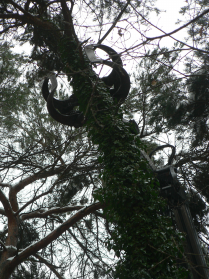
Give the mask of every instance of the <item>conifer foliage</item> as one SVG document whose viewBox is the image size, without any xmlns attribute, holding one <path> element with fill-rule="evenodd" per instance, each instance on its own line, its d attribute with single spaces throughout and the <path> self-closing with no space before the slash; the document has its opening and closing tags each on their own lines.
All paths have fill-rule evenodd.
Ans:
<svg viewBox="0 0 209 279">
<path fill-rule="evenodd" d="M 188 28 L 188 37 L 196 42 L 197 48 L 190 43 L 175 41 L 171 49 L 160 47 L 159 42 L 171 34 L 164 33 L 151 39 L 147 34 L 147 26 L 155 27 L 148 19 L 154 12 L 159 13 L 152 0 L 134 1 L 101 0 L 97 1 L 3 0 L 0 4 L 0 117 L 1 121 L 0 134 L 0 216 L 0 279 L 39 278 L 118 278 L 122 279 L 141 278 L 149 279 L 188 278 L 188 265 L 184 252 L 184 235 L 178 231 L 173 217 L 167 211 L 167 201 L 161 197 L 158 182 L 153 174 L 147 161 L 141 154 L 141 150 L 149 153 L 163 142 L 169 144 L 174 134 L 177 153 L 173 163 L 179 170 L 178 179 L 185 188 L 196 228 L 201 239 L 204 253 L 208 237 L 207 229 L 208 173 L 208 74 L 207 15 L 209 11 L 201 1 L 191 1 L 182 10 L 187 21 L 179 30 Z M 110 96 L 115 88 L 110 88 L 103 77 L 109 75 L 108 67 L 91 64 L 83 48 L 88 44 L 102 44 L 113 48 L 120 54 L 121 62 L 131 78 L 131 89 L 124 103 Z M 74 113 L 81 112 L 84 120 L 78 127 L 65 126 L 53 120 L 48 113 L 41 89 L 45 79 L 53 74 L 57 77 L 56 99 L 65 100 L 74 94 L 76 101 Z M 153 158 L 155 166 L 163 167 L 170 155 L 167 151 Z M 133 133 L 129 120 L 135 117 L 140 134 Z M 13 45 L 21 45 L 29 54 L 15 54 Z M 186 72 L 180 72 L 178 66 L 180 62 L 186 64 Z M 97 52 L 106 62 L 110 58 L 103 53 Z M 191 9 L 194 13 L 191 18 L 187 17 Z"/>
</svg>

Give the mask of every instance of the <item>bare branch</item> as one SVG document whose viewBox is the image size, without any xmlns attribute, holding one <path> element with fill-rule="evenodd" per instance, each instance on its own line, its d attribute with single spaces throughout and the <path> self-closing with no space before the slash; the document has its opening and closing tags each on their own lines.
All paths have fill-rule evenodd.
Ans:
<svg viewBox="0 0 209 279">
<path fill-rule="evenodd" d="M 26 208 L 26 207 L 42 197 L 47 195 L 52 192 L 53 188 L 55 187 L 56 183 L 54 183 L 51 188 L 47 191 L 39 195 L 34 197 L 26 203 L 17 211 L 16 211 L 15 215 L 17 215 Z M 24 218 L 23 219 L 24 221 Z"/>
<path fill-rule="evenodd" d="M 37 173 L 26 178 L 18 183 L 12 187 L 16 193 L 22 190 L 26 186 L 40 179 L 47 178 L 54 175 L 59 174 L 66 168 L 65 166 L 61 166 L 57 168 L 50 168 L 50 170 L 42 170 Z"/>
<path fill-rule="evenodd" d="M 55 240 L 64 232 L 70 227 L 80 220 L 84 217 L 94 212 L 99 209 L 105 208 L 105 204 L 102 204 L 99 202 L 83 208 L 83 209 L 80 210 L 74 215 L 65 222 L 59 226 L 53 231 L 39 241 L 31 245 L 19 253 L 16 257 L 11 260 L 9 264 L 13 265 L 11 266 L 16 266 L 26 258 L 38 252 L 39 250 L 44 248 L 53 241 Z"/>
<path fill-rule="evenodd" d="M 98 44 L 101 44 L 103 40 L 107 37 L 112 30 L 120 19 L 123 14 L 130 3 L 130 0 L 128 0 L 126 4 L 119 14 L 118 17 L 117 17 L 112 25 L 102 38 L 98 41 Z"/>
<path fill-rule="evenodd" d="M 9 0 L 9 1 L 12 5 L 23 13 L 27 15 L 31 15 L 19 5 L 12 0 Z"/>
<path fill-rule="evenodd" d="M 3 187 L 11 187 L 11 184 L 5 183 L 0 183 L 0 186 Z"/>
<path fill-rule="evenodd" d="M 55 268 L 55 266 L 50 263 L 45 259 L 41 256 L 37 254 L 33 255 L 38 259 L 39 259 L 39 261 L 45 264 L 59 279 L 64 279 L 64 277 L 59 274 Z"/>
<path fill-rule="evenodd" d="M 24 17 L 25 16 L 17 14 L 11 13 L 7 14 L 0 14 L 0 18 L 3 19 L 17 19 L 22 21 Z"/>
<path fill-rule="evenodd" d="M 156 40 L 157 39 L 161 39 L 168 36 L 169 38 L 170 36 L 173 40 L 177 41 L 182 44 L 190 48 L 191 49 L 203 52 L 204 53 L 208 53 L 209 55 L 209 51 L 204 50 L 196 48 L 187 44 L 186 43 L 179 40 L 171 36 L 172 34 L 176 33 L 182 29 L 186 27 L 194 22 L 204 15 L 208 13 L 209 13 L 209 9 L 207 9 L 202 13 L 196 17 L 192 20 L 180 27 L 176 29 L 171 32 L 167 33 L 155 25 L 153 24 L 148 20 L 141 14 L 137 11 L 136 10 L 132 4 L 130 2 L 131 7 L 147 22 L 152 26 L 157 29 L 163 33 L 165 34 L 163 35 L 162 35 L 154 37 L 147 37 L 144 35 L 143 35 L 146 39 L 145 41 L 135 46 L 128 49 L 129 51 L 132 49 L 139 47 L 140 45 L 144 45 L 150 41 Z"/>
<path fill-rule="evenodd" d="M 175 167 L 180 167 L 185 164 L 190 162 L 197 161 L 208 162 L 209 158 L 209 154 L 208 154 L 204 156 L 203 155 L 197 156 L 189 156 L 188 158 L 188 156 L 178 161 L 175 165 Z"/>
<path fill-rule="evenodd" d="M 147 20 L 141 15 L 143 18 L 144 19 L 148 22 L 153 26 L 165 34 L 166 35 L 162 35 L 158 37 L 159 39 L 164 37 L 166 36 L 170 36 L 175 33 L 176 33 L 181 30 L 188 26 L 199 19 L 200 18 L 204 15 L 208 13 L 209 13 L 209 9 L 207 9 L 199 15 L 197 16 L 193 19 L 187 23 L 176 29 L 168 33 L 165 32 L 159 28 L 155 26 Z M 147 39 L 151 39 L 153 38 L 149 38 Z"/>
<path fill-rule="evenodd" d="M 56 169 L 52 168 L 48 171 L 44 171 L 42 170 L 39 172 L 23 180 L 17 184 L 10 188 L 9 197 L 10 202 L 13 210 L 16 212 L 19 210 L 17 199 L 17 193 L 23 189 L 28 185 L 42 178 L 45 178 L 58 174 L 66 168 L 62 166 Z"/>
<path fill-rule="evenodd" d="M 46 218 L 46 217 L 56 213 L 58 214 L 61 213 L 70 212 L 75 210 L 79 210 L 85 207 L 83 206 L 65 206 L 67 207 L 63 207 L 53 208 L 49 210 L 44 210 L 40 209 L 40 211 L 36 211 L 29 213 L 25 213 L 21 216 L 21 220 L 24 220 L 34 218 Z"/>
<path fill-rule="evenodd" d="M 73 238 L 80 247 L 84 252 L 88 258 L 90 258 L 88 254 L 88 253 L 92 255 L 93 255 L 93 257 L 98 259 L 100 261 L 105 265 L 108 266 L 107 263 L 106 263 L 102 260 L 100 259 L 102 258 L 98 257 L 99 256 L 95 254 L 92 250 L 87 248 L 87 244 L 84 246 L 81 241 L 77 238 L 75 234 L 74 235 L 70 229 L 68 229 L 68 231 Z"/>
</svg>

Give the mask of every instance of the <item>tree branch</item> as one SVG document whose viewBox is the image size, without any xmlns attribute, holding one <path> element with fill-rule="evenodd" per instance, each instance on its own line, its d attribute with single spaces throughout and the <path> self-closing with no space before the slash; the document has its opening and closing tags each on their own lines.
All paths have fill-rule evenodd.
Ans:
<svg viewBox="0 0 209 279">
<path fill-rule="evenodd" d="M 26 258 L 38 252 L 39 250 L 44 248 L 53 241 L 55 240 L 64 232 L 70 227 L 74 225 L 75 223 L 79 221 L 84 217 L 97 210 L 105 207 L 105 204 L 102 204 L 99 202 L 91 205 L 80 210 L 74 215 L 65 222 L 59 226 L 45 237 L 39 241 L 31 245 L 22 251 L 8 263 L 12 266 L 16 266 Z"/>
<path fill-rule="evenodd" d="M 66 168 L 65 166 L 61 166 L 57 168 L 51 168 L 50 170 L 46 171 L 46 170 L 44 171 L 42 170 L 35 174 L 24 179 L 12 187 L 16 193 L 22 190 L 26 186 L 40 179 L 47 178 L 54 175 L 59 174 Z"/>
<path fill-rule="evenodd" d="M 39 211 L 35 211 L 30 213 L 25 213 L 21 216 L 21 220 L 25 220 L 33 218 L 46 218 L 48 216 L 56 213 L 57 214 L 61 213 L 70 212 L 75 210 L 79 210 L 85 207 L 83 206 L 65 206 L 67 207 L 63 207 L 53 208 L 49 210 L 45 210 L 47 211 L 40 209 Z"/>
<path fill-rule="evenodd" d="M 17 193 L 23 189 L 28 185 L 42 178 L 45 178 L 58 174 L 66 168 L 62 166 L 55 169 L 53 168 L 48 171 L 44 171 L 42 170 L 39 172 L 31 176 L 26 178 L 17 184 L 10 188 L 9 197 L 10 202 L 13 210 L 16 212 L 17 212 L 19 208 L 18 209 L 17 197 Z"/>
<path fill-rule="evenodd" d="M 64 277 L 63 277 L 59 274 L 55 268 L 55 266 L 50 263 L 45 259 L 41 256 L 37 254 L 36 254 L 33 256 L 37 258 L 38 260 L 39 258 L 39 261 L 45 264 L 59 279 L 64 279 Z"/>
<path fill-rule="evenodd" d="M 208 153 L 207 155 L 203 156 L 200 155 L 200 156 L 187 157 L 180 160 L 175 165 L 175 167 L 180 167 L 185 164 L 190 162 L 197 161 L 204 161 L 202 162 L 208 161 L 209 155 Z"/>
<path fill-rule="evenodd" d="M 13 6 L 24 14 L 28 15 L 32 15 L 29 13 L 19 5 L 12 0 L 9 0 L 9 1 Z"/>
<path fill-rule="evenodd" d="M 136 12 L 138 14 L 147 22 L 152 26 L 154 27 L 163 33 L 165 34 L 163 35 L 158 36 L 154 37 L 146 37 L 144 36 L 146 39 L 147 40 L 142 43 L 141 43 L 138 45 L 131 48 L 129 48 L 129 50 L 138 47 L 138 46 L 146 44 L 148 41 L 152 41 L 157 39 L 161 39 L 168 36 L 186 46 L 190 48 L 191 49 L 201 51 L 209 54 L 209 51 L 201 50 L 192 46 L 189 45 L 171 36 L 173 34 L 188 26 L 189 25 L 194 22 L 201 17 L 206 14 L 209 13 L 209 9 L 207 9 L 202 13 L 196 17 L 192 20 L 180 27 L 168 33 L 167 33 L 155 25 L 153 24 L 148 20 L 141 14 L 137 11 L 136 10 L 132 4 L 130 3 L 131 6 Z"/>
<path fill-rule="evenodd" d="M 60 0 L 60 1 L 62 8 L 62 12 L 64 17 L 66 29 L 66 33 L 67 33 L 70 39 L 72 39 L 72 36 L 76 41 L 79 46 L 79 42 L 77 36 L 75 32 L 72 16 L 72 14 L 73 4 L 71 0 L 71 10 L 68 9 L 70 8 L 68 8 L 66 0 Z"/>
<path fill-rule="evenodd" d="M 0 183 L 0 186 L 3 187 L 11 187 L 11 184 L 5 183 Z"/>
<path fill-rule="evenodd" d="M 8 216 L 6 217 L 13 216 L 13 213 L 12 208 L 9 201 L 1 189 L 0 190 L 0 200 L 2 203 L 5 211 L 5 215 Z"/>
<path fill-rule="evenodd" d="M 164 37 L 166 36 L 170 36 L 175 33 L 176 33 L 181 30 L 188 26 L 199 19 L 200 18 L 204 15 L 208 13 L 209 13 L 209 9 L 206 9 L 206 10 L 201 13 L 201 14 L 197 16 L 193 19 L 187 23 L 176 29 L 168 33 L 167 33 L 159 28 L 155 26 L 150 22 L 146 19 L 140 14 L 141 17 L 148 22 L 153 26 L 165 34 L 166 35 L 162 35 L 158 37 L 159 39 Z M 147 39 L 151 39 L 153 38 L 149 38 Z M 131 6 L 133 7 L 132 4 Z"/>
<path fill-rule="evenodd" d="M 107 37 L 112 30 L 120 19 L 123 14 L 125 11 L 127 7 L 130 3 L 130 0 L 128 0 L 126 4 L 117 17 L 112 25 L 102 38 L 98 41 L 98 44 L 101 44 L 103 40 Z"/>
<path fill-rule="evenodd" d="M 7 14 L 0 14 L 0 18 L 3 19 L 17 19 L 22 21 L 24 17 L 25 16 L 17 14 L 11 13 Z"/>
<path fill-rule="evenodd" d="M 4 251 L 8 250 L 7 249 L 4 243 L 0 240 L 0 244 L 3 248 Z"/>
</svg>

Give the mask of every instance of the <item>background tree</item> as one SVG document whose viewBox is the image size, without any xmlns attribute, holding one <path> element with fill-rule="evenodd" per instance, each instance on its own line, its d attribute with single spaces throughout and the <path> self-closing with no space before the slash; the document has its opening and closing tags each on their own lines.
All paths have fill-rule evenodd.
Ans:
<svg viewBox="0 0 209 279">
<path fill-rule="evenodd" d="M 1 73 L 3 105 L 1 110 L 3 119 L 1 149 L 1 184 L 0 199 L 3 207 L 1 211 L 4 228 L 1 233 L 1 247 L 0 275 L 2 279 L 10 277 L 41 278 L 52 276 L 62 278 L 66 276 L 88 278 L 118 277 L 123 278 L 186 278 L 185 270 L 175 264 L 182 257 L 181 236 L 173 228 L 171 219 L 159 213 L 163 211 L 166 202 L 158 196 L 158 187 L 154 181 L 146 163 L 140 155 L 140 149 L 145 149 L 145 142 L 150 149 L 160 143 L 157 141 L 163 133 L 167 135 L 175 129 L 178 150 L 175 165 L 182 170 L 178 177 L 190 191 L 189 196 L 191 204 L 198 204 L 199 211 L 193 210 L 198 231 L 207 238 L 207 209 L 205 201 L 207 185 L 200 190 L 196 163 L 202 162 L 201 170 L 207 167 L 207 150 L 202 143 L 207 140 L 207 133 L 198 139 L 193 140 L 196 119 L 194 113 L 199 99 L 208 97 L 203 93 L 197 93 L 195 83 L 200 82 L 189 74 L 181 73 L 174 68 L 182 58 L 182 51 L 200 50 L 204 55 L 208 50 L 191 47 L 188 43 L 177 42 L 171 50 L 153 46 L 153 40 L 157 41 L 173 34 L 163 34 L 151 39 L 146 35 L 146 27 L 152 24 L 146 19 L 152 9 L 152 1 L 131 2 L 111 1 L 92 2 L 54 1 L 3 1 L 0 7 L 1 32 L 3 41 L 13 38 L 22 43 L 30 41 L 33 48 L 30 58 L 24 59 L 11 53 L 7 43 L 1 46 L 6 57 L 1 64 L 6 69 Z M 88 41 L 96 41 L 110 45 L 119 50 L 123 59 L 137 61 L 139 74 L 135 76 L 131 93 L 125 104 L 118 108 L 109 95 L 109 91 L 92 70 L 81 48 Z M 67 88 L 71 87 L 79 102 L 79 109 L 84 112 L 87 122 L 83 128 L 75 129 L 59 125 L 48 116 L 37 82 L 52 72 L 56 72 Z M 122 121 L 123 114 L 129 117 L 138 112 L 140 135 L 136 137 L 130 133 L 129 127 Z M 195 10 L 192 20 L 181 28 L 189 26 L 206 15 L 208 11 Z M 125 38 L 129 33 L 142 37 L 141 43 L 130 41 Z M 198 116 L 207 128 L 207 110 L 205 107 L 203 114 Z M 59 92 L 60 99 L 67 93 L 63 86 Z M 190 92 L 196 97 L 195 102 L 188 101 Z M 161 166 L 165 164 L 163 156 L 156 162 Z M 199 72 L 206 74 L 206 67 L 201 66 Z M 189 132 L 188 124 L 194 122 Z M 113 249 L 115 254 L 106 252 Z M 181 109 L 189 113 L 180 113 Z M 21 97 L 16 102 L 17 94 Z M 114 36 L 114 40 L 108 39 Z"/>
</svg>

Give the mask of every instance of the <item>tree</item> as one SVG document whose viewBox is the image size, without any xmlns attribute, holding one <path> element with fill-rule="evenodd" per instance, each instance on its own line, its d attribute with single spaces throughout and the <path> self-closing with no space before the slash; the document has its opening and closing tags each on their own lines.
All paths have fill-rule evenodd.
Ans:
<svg viewBox="0 0 209 279">
<path fill-rule="evenodd" d="M 24 69 L 26 60 L 18 57 L 23 68 L 19 71 L 6 68 L 11 78 L 10 82 L 14 87 L 14 79 L 25 69 L 23 83 L 18 84 L 18 93 L 23 97 L 19 101 L 19 106 L 12 107 L 12 118 L 8 116 L 9 109 L 4 107 L 1 115 L 9 119 L 5 122 L 1 145 L 1 184 L 0 199 L 3 206 L 1 212 L 5 226 L 1 234 L 1 247 L 0 274 L 2 279 L 34 276 L 42 278 L 46 272 L 52 273 L 59 278 L 64 278 L 66 271 L 70 269 L 70 277 L 95 278 L 111 277 L 120 278 L 186 278 L 186 269 L 179 264 L 184 259 L 182 236 L 173 226 L 171 218 L 164 214 L 167 202 L 159 196 L 159 185 L 151 172 L 147 163 L 141 156 L 141 150 L 157 144 L 152 138 L 162 132 L 167 133 L 173 129 L 181 135 L 188 123 L 180 121 L 173 122 L 175 114 L 179 109 L 177 105 L 184 99 L 184 85 L 174 73 L 175 65 L 186 45 L 189 51 L 195 47 L 179 43 L 172 49 L 153 49 L 150 42 L 171 35 L 167 34 L 149 39 L 144 31 L 135 31 L 137 35 L 142 34 L 145 38 L 141 44 L 127 45 L 119 51 L 126 54 L 125 59 L 139 58 L 142 54 L 141 46 L 145 46 L 144 58 L 130 95 L 125 104 L 121 106 L 110 97 L 109 90 L 94 72 L 81 47 L 89 41 L 88 37 L 93 31 L 99 43 L 116 44 L 118 50 L 125 41 L 126 31 L 133 26 L 150 24 L 147 17 L 152 8 L 152 1 L 136 2 L 109 1 L 80 3 L 65 0 L 55 1 L 2 1 L 0 8 L 1 32 L 4 41 L 9 36 L 23 43 L 30 41 L 33 48 L 27 63 L 31 67 Z M 37 88 L 37 81 L 53 71 L 57 73 L 60 82 L 62 77 L 67 77 L 66 82 L 78 99 L 80 111 L 84 113 L 86 121 L 84 128 L 75 129 L 63 127 L 52 120 L 47 114 L 44 103 Z M 191 161 L 190 152 L 185 148 L 177 153 L 175 165 L 182 168 L 180 179 L 184 181 L 197 181 L 198 177 L 187 166 L 199 160 L 199 146 Z M 138 111 L 142 112 L 139 117 L 140 135 L 136 137 L 123 119 L 124 114 L 130 114 Z M 185 28 L 209 12 L 205 10 L 181 27 Z M 194 195 L 199 197 L 199 202 L 205 205 L 203 195 L 193 191 Z M 207 153 L 201 152 L 201 159 L 205 164 L 207 160 Z M 8 56 L 13 54 L 9 50 L 5 61 L 15 64 L 13 57 L 9 61 Z M 114 42 L 108 41 L 108 35 L 112 32 L 115 37 Z M 197 183 L 192 183 L 192 190 L 198 189 Z M 82 6 L 83 17 L 77 17 Z M 96 26 L 91 25 L 90 20 L 98 22 Z M 107 251 L 113 249 L 116 257 Z M 65 94 L 60 88 L 60 98 Z M 84 15 L 89 19 L 83 24 Z M 7 94 L 5 98 L 9 99 L 12 94 Z M 130 19 L 125 18 L 126 14 L 131 15 Z M 106 29 L 111 19 L 111 27 Z M 24 107 L 24 112 L 17 110 Z M 2 49 L 9 46 L 3 44 Z M 6 79 L 2 75 L 2 83 Z M 159 166 L 163 160 L 158 160 Z M 202 53 L 208 53 L 202 49 Z"/>
</svg>

